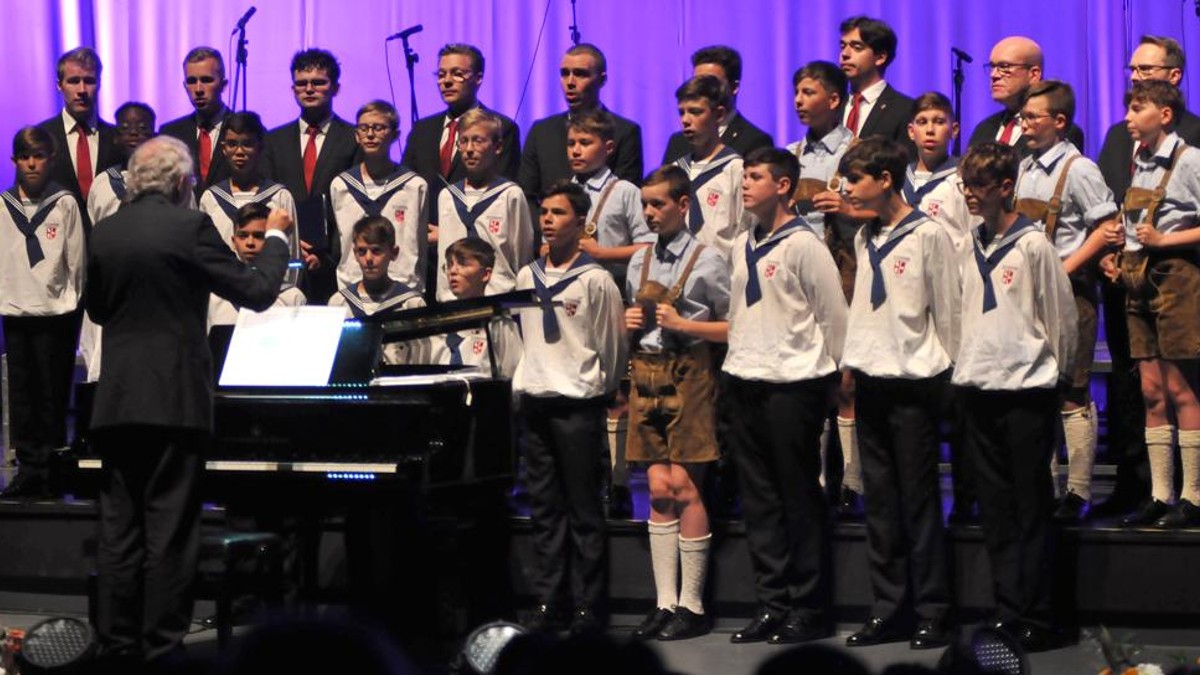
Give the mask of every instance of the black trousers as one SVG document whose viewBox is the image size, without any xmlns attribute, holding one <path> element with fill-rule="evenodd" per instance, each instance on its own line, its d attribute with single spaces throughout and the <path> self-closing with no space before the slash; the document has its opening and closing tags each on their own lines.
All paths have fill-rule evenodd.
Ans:
<svg viewBox="0 0 1200 675">
<path fill-rule="evenodd" d="M 198 488 L 208 434 L 202 431 L 142 426 L 125 426 L 93 430 L 93 439 L 105 465 L 100 497 L 97 627 L 104 652 L 115 658 L 142 658 L 151 662 L 171 655 L 179 648 L 191 625 L 193 606 L 191 590 L 196 572 L 199 543 L 201 505 Z"/>
<path fill-rule="evenodd" d="M 571 606 L 597 609 L 604 598 L 606 561 L 605 522 L 600 498 L 601 470 L 595 459 L 603 447 L 606 409 L 603 398 L 582 400 L 559 397 L 522 396 L 521 401 L 521 447 L 526 463 L 526 482 L 530 499 L 534 547 L 537 561 L 532 583 L 535 595 L 542 604 L 562 608 L 570 600 Z"/>
<path fill-rule="evenodd" d="M 942 619 L 949 606 L 949 593 L 945 533 L 943 527 L 939 470 L 938 414 L 943 392 L 943 377 L 914 380 L 876 378 L 855 372 L 857 430 L 863 474 L 868 556 L 875 600 L 871 615 L 889 620 L 910 603 L 921 619 Z"/>
<path fill-rule="evenodd" d="M 66 414 L 72 379 L 81 314 L 77 311 L 65 315 L 41 317 L 33 316 L 4 316 L 3 321 L 4 335 L 8 355 L 11 438 L 22 473 L 44 477 L 47 473 L 51 452 L 66 445 Z"/>
<path fill-rule="evenodd" d="M 819 483 L 820 467 L 819 439 L 832 378 L 780 384 L 752 381 L 730 376 L 725 379 L 723 406 L 728 407 L 731 424 L 727 439 L 737 468 L 747 541 L 754 573 L 756 599 L 763 608 L 776 613 L 789 612 L 817 618 L 826 610 L 829 600 L 827 503 Z"/>
<path fill-rule="evenodd" d="M 1059 406 L 1056 392 L 1052 388 L 1001 392 L 963 388 L 968 448 L 974 463 L 984 537 L 993 576 L 997 618 L 1006 621 L 1021 620 L 1044 628 L 1049 626 L 1051 609 L 1050 583 L 1056 534 L 1051 519 L 1054 497 L 1049 461 L 1055 445 Z"/>
</svg>

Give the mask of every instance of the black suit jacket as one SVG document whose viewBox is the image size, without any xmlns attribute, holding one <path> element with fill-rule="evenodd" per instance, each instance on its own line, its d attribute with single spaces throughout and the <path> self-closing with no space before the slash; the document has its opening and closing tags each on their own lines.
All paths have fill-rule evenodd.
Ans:
<svg viewBox="0 0 1200 675">
<path fill-rule="evenodd" d="M 159 130 L 160 134 L 176 138 L 180 140 L 186 144 L 193 157 L 193 170 L 196 177 L 195 194 L 197 202 L 204 191 L 213 185 L 230 177 L 230 169 L 221 150 L 215 143 L 207 180 L 201 180 L 200 173 L 198 130 L 196 115 L 191 114 L 163 124 Z"/>
<path fill-rule="evenodd" d="M 567 112 L 541 119 L 533 125 L 525 140 L 518 176 L 518 182 L 530 200 L 537 200 L 546 188 L 558 180 L 573 178 L 567 157 L 566 138 Z M 614 137 L 615 151 L 609 159 L 608 165 L 617 177 L 639 185 L 643 177 L 643 162 L 641 132 L 639 124 L 610 112 L 614 120 Z"/>
<path fill-rule="evenodd" d="M 981 121 L 972 132 L 968 142 L 968 147 L 984 142 L 993 141 L 1003 125 L 1008 115 L 1007 111 L 1002 109 Z M 1082 130 L 1072 122 L 1065 137 L 1082 152 L 1084 151 L 1084 136 Z M 1018 142 L 1015 147 L 1022 158 L 1031 152 L 1025 144 Z"/>
<path fill-rule="evenodd" d="M 104 357 L 91 420 L 91 429 L 135 424 L 185 429 L 212 430 L 212 367 L 205 325 L 210 292 L 255 310 L 267 309 L 275 300 L 287 266 L 288 246 L 274 237 L 268 239 L 252 268 L 237 260 L 206 214 L 172 205 L 163 195 L 147 194 L 126 205 L 92 232 L 85 303 L 91 319 L 104 328 L 102 340 Z"/>
<path fill-rule="evenodd" d="M 858 137 L 863 138 L 878 135 L 890 140 L 897 141 L 913 149 L 909 155 L 913 155 L 915 151 L 907 133 L 907 127 L 912 117 L 912 108 L 914 100 L 894 89 L 891 85 L 887 84 L 866 118 L 860 125 Z"/>
<path fill-rule="evenodd" d="M 1099 157 L 1098 166 L 1118 205 L 1122 202 L 1126 191 L 1130 186 L 1132 175 L 1131 159 L 1133 155 L 1134 145 L 1126 124 L 1122 121 L 1111 126 L 1107 133 Z M 1183 111 L 1175 130 L 1184 142 L 1195 147 L 1200 147 L 1200 118 L 1188 111 Z"/>
<path fill-rule="evenodd" d="M 752 151 L 760 147 L 773 147 L 774 142 L 770 135 L 758 128 L 739 113 L 729 124 L 721 137 L 722 143 L 731 148 L 741 156 L 745 157 Z M 690 153 L 692 148 L 680 130 L 670 136 L 663 158 L 662 164 L 667 165 Z"/>
<path fill-rule="evenodd" d="M 51 179 L 76 195 L 82 205 L 86 205 L 86 200 L 82 198 L 80 187 L 67 143 L 67 132 L 60 113 L 37 125 L 51 134 L 56 145 L 54 161 L 51 170 Z M 115 144 L 116 128 L 97 118 L 97 129 L 99 138 L 95 177 L 112 166 L 120 164 L 123 160 Z M 86 223 L 86 207 L 83 211 Z"/>
<path fill-rule="evenodd" d="M 414 171 L 424 179 L 428 185 L 429 212 L 432 221 L 436 221 L 438 195 L 443 187 L 443 181 L 440 172 L 441 137 L 447 114 L 444 112 L 418 120 L 413 126 L 406 140 L 401 164 Z M 480 105 L 480 108 L 497 115 L 502 121 L 502 146 L 499 162 L 499 172 L 501 176 L 515 181 L 518 175 L 520 156 L 519 128 L 513 120 Z M 455 152 L 448 180 L 453 183 L 466 178 L 466 172 L 459 155 Z"/>
</svg>

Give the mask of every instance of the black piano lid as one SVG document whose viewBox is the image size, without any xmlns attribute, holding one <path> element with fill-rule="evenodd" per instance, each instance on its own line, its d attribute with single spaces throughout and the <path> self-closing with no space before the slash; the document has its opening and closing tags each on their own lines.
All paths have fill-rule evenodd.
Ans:
<svg viewBox="0 0 1200 675">
<path fill-rule="evenodd" d="M 508 316 L 513 309 L 537 305 L 534 290 L 528 289 L 468 299 L 439 303 L 427 307 L 399 310 L 378 314 L 364 319 L 364 323 L 378 324 L 382 329 L 382 343 L 390 343 L 443 334 L 466 329 L 486 327 L 493 318 Z"/>
</svg>

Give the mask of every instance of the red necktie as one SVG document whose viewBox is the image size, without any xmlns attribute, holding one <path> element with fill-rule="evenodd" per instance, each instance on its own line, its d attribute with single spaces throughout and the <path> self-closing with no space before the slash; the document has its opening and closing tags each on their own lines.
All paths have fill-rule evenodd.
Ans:
<svg viewBox="0 0 1200 675">
<path fill-rule="evenodd" d="M 209 171 L 213 154 L 210 133 L 211 125 L 205 121 L 198 126 L 198 143 L 199 165 L 200 178 L 202 183 L 207 182 L 207 178 Z"/>
<path fill-rule="evenodd" d="M 1017 123 L 1017 118 L 1013 115 L 1004 125 L 1002 133 L 999 139 L 999 142 L 1004 145 L 1012 145 L 1012 141 L 1013 131 Z"/>
<path fill-rule="evenodd" d="M 440 149 L 439 155 L 440 163 L 440 172 L 442 176 L 448 178 L 450 173 L 456 140 L 457 118 L 450 120 L 448 127 L 446 138 Z"/>
<path fill-rule="evenodd" d="M 76 173 L 82 199 L 85 203 L 93 181 L 94 175 L 87 136 L 89 132 L 88 127 L 77 123 L 75 129 L 77 133 L 76 162 Z"/>
<path fill-rule="evenodd" d="M 308 139 L 303 156 L 303 166 L 305 186 L 307 192 L 311 193 L 313 179 L 317 157 L 316 138 L 319 132 L 319 128 L 314 125 L 310 125 L 307 129 Z"/>
<path fill-rule="evenodd" d="M 853 135 L 858 136 L 859 128 L 859 108 L 863 99 L 862 93 L 855 93 L 852 98 L 851 108 L 846 121 L 846 127 L 850 130 Z"/>
</svg>

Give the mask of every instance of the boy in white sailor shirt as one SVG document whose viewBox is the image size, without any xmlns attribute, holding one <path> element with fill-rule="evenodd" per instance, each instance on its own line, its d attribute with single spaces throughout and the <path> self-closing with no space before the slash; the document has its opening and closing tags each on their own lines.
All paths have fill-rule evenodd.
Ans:
<svg viewBox="0 0 1200 675">
<path fill-rule="evenodd" d="M 758 148 L 746 158 L 742 192 L 746 209 L 755 215 L 760 225 L 735 239 L 730 292 L 729 349 L 722 369 L 728 376 L 721 391 L 732 422 L 728 441 L 737 468 L 748 546 L 753 564 L 758 613 L 751 623 L 731 637 L 733 642 L 795 643 L 826 637 L 832 632 L 827 612 L 830 584 L 821 564 L 829 551 L 826 523 L 827 502 L 819 482 L 820 464 L 819 438 L 830 389 L 836 381 L 845 333 L 847 309 L 835 264 L 823 240 L 792 208 L 791 199 L 799 172 L 797 156 L 780 148 Z"/>
<path fill-rule="evenodd" d="M 344 171 L 332 180 L 328 200 L 339 236 L 340 259 L 337 270 L 339 288 L 349 286 L 361 280 L 361 271 L 355 257 L 351 231 L 354 223 L 367 216 L 383 216 L 393 222 L 399 254 L 389 267 L 388 276 L 419 292 L 423 292 L 425 287 L 426 244 L 428 215 L 428 185 L 422 177 L 391 160 L 390 151 L 399 134 L 398 116 L 393 106 L 385 101 L 375 100 L 364 105 L 357 111 L 356 140 L 364 161 Z"/>
<path fill-rule="evenodd" d="M 489 372 L 494 358 L 499 377 L 512 379 L 522 353 L 522 343 L 515 321 L 507 317 L 493 319 L 488 331 L 478 328 L 459 331 L 432 338 L 431 364 L 474 366 Z M 447 250 L 445 262 L 449 287 L 457 300 L 484 297 L 495 263 L 495 252 L 488 243 L 479 238 L 463 238 L 451 244 Z M 489 333 L 492 341 L 489 351 Z"/>
<path fill-rule="evenodd" d="M 248 203 L 262 203 L 273 209 L 284 210 L 295 220 L 296 210 L 293 195 L 283 185 L 263 177 L 259 169 L 266 131 L 258 115 L 252 112 L 237 112 L 227 116 L 222 126 L 220 148 L 230 169 L 230 178 L 212 185 L 200 196 L 199 209 L 209 215 L 222 238 L 236 252 L 232 242 L 237 209 Z M 299 238 L 294 229 L 288 235 L 291 260 L 300 260 Z M 290 268 L 285 278 L 290 283 L 296 283 L 298 272 L 297 268 Z"/>
<path fill-rule="evenodd" d="M 1038 225 L 1014 212 L 1012 201 L 1020 161 L 1014 148 L 991 141 L 973 146 L 959 167 L 971 213 L 984 218 L 974 237 L 974 268 L 964 267 L 961 340 L 952 381 L 963 401 L 966 442 L 978 493 L 983 534 L 994 581 L 996 614 L 993 618 L 1031 651 L 1049 648 L 1052 636 L 1049 587 L 1054 530 L 1048 517 L 1055 499 L 1048 465 L 1056 440 L 1058 390 L 1069 381 L 1077 344 L 1075 300 L 1057 252 Z"/>
<path fill-rule="evenodd" d="M 329 299 L 328 306 L 345 306 L 347 319 L 360 319 L 379 313 L 426 306 L 420 293 L 389 277 L 387 273 L 390 264 L 399 253 L 395 241 L 395 229 L 390 220 L 382 216 L 368 216 L 355 223 L 352 229 L 354 252 L 362 273 L 362 279 L 358 282 L 344 287 Z M 430 346 L 427 338 L 387 344 L 383 349 L 382 364 L 396 365 L 429 363 Z"/>
<path fill-rule="evenodd" d="M 866 646 L 908 637 L 914 650 L 942 647 L 949 641 L 945 621 L 950 599 L 938 469 L 940 446 L 938 428 L 941 401 L 957 345 L 961 317 L 959 268 L 954 262 L 953 242 L 943 227 L 907 203 L 901 193 L 907 164 L 907 149 L 899 143 L 873 136 L 857 144 L 844 155 L 839 165 L 852 206 L 879 214 L 856 235 L 855 246 L 858 262 L 854 299 L 851 303 L 842 366 L 854 372 L 857 421 L 865 494 L 868 554 L 875 599 L 868 622 L 847 639 L 847 646 Z M 918 617 L 915 633 L 903 633 L 908 602 Z"/>
<path fill-rule="evenodd" d="M 675 92 L 683 133 L 691 147 L 691 152 L 675 161 L 691 179 L 691 207 L 688 218 L 688 229 L 702 243 L 715 248 L 729 260 L 734 239 L 753 225 L 753 216 L 745 211 L 741 198 L 742 158 L 720 140 L 720 125 L 725 122 L 730 105 L 730 91 L 724 82 L 712 75 L 699 75 L 685 82 Z"/>
<path fill-rule="evenodd" d="M 1069 85 L 1055 80 L 1045 80 L 1032 84 L 1020 109 L 1021 141 L 1032 152 L 1022 160 L 1015 193 L 1017 211 L 1039 225 L 1051 240 L 1073 285 L 1078 320 L 1075 368 L 1061 406 L 1061 418 L 1069 464 L 1067 490 L 1053 516 L 1058 522 L 1077 522 L 1085 513 L 1091 497 L 1091 476 L 1098 435 L 1098 416 L 1090 395 L 1090 378 L 1096 340 L 1098 292 L 1091 264 L 1105 249 L 1104 233 L 1116 226 L 1118 209 L 1097 165 L 1083 155 L 1066 138 L 1075 110 L 1075 98 Z M 1057 451 L 1052 462 L 1057 484 Z"/>
<path fill-rule="evenodd" d="M 252 264 L 265 243 L 266 223 L 271 210 L 263 203 L 248 203 L 238 209 L 232 242 L 239 259 L 248 264 Z M 229 301 L 215 294 L 210 294 L 209 302 L 208 321 L 209 331 L 215 325 L 236 325 L 239 308 Z M 307 304 L 304 294 L 296 287 L 285 279 L 281 287 L 273 307 L 283 307 L 302 306 Z"/>
<path fill-rule="evenodd" d="M 838 161 L 856 141 L 853 133 L 842 124 L 841 104 L 846 100 L 847 77 L 840 67 L 828 61 L 812 61 L 794 72 L 795 107 L 801 122 L 809 127 L 805 137 L 787 147 L 799 160 L 800 174 L 793 196 L 793 208 L 827 244 L 838 268 L 841 288 L 848 304 L 853 295 L 856 260 L 853 248 L 854 237 L 862 222 L 873 217 L 874 213 L 857 211 L 840 195 Z M 838 516 L 858 519 L 861 514 L 862 479 L 855 426 L 853 378 L 848 371 L 843 371 L 840 386 L 833 392 L 838 438 L 842 453 L 843 473 Z M 829 445 L 827 427 L 822 436 L 822 453 Z M 821 463 L 824 472 L 826 465 L 823 453 Z"/>
<path fill-rule="evenodd" d="M 438 196 L 438 259 L 444 259 L 449 244 L 466 237 L 479 237 L 488 242 L 496 251 L 496 264 L 486 294 L 498 294 L 514 290 L 518 272 L 534 258 L 534 233 L 528 202 L 517 184 L 499 177 L 498 159 L 502 150 L 501 135 L 503 127 L 499 117 L 478 107 L 464 113 L 459 120 L 457 145 L 467 176 L 462 182 L 448 185 Z M 440 302 L 454 300 L 444 269 L 438 271 L 436 299 Z"/>
<path fill-rule="evenodd" d="M 581 185 L 562 180 L 549 188 L 541 203 L 541 230 L 550 247 L 548 255 L 521 269 L 516 288 L 534 290 L 542 306 L 520 310 L 520 319 L 525 349 L 513 380 L 513 392 L 519 396 L 522 451 L 526 462 L 526 483 L 530 497 L 536 559 L 531 584 L 538 606 L 528 624 L 533 630 L 551 630 L 564 626 L 564 611 L 571 611 L 569 626 L 573 633 L 589 633 L 603 629 L 602 606 L 605 583 L 605 525 L 599 493 L 601 474 L 596 458 L 601 452 L 606 407 L 625 371 L 627 351 L 622 298 L 610 274 L 578 248 L 590 202 Z"/>
<path fill-rule="evenodd" d="M 960 263 L 965 262 L 971 254 L 972 244 L 971 225 L 973 221 L 960 188 L 961 179 L 958 173 L 959 158 L 950 156 L 950 142 L 959 135 L 959 124 L 953 121 L 952 103 L 940 92 L 928 92 L 917 97 L 913 105 L 912 118 L 908 125 L 908 136 L 916 148 L 916 160 L 907 167 L 903 195 L 907 203 L 944 227 L 951 238 Z"/>
<path fill-rule="evenodd" d="M 567 150 L 574 181 L 584 186 L 591 203 L 580 248 L 610 271 L 619 287 L 623 292 L 628 263 L 634 254 L 655 241 L 655 236 L 646 223 L 640 204 L 640 190 L 632 182 L 618 179 L 606 164 L 614 150 L 614 123 L 610 114 L 600 109 L 581 112 L 567 122 Z"/>
<path fill-rule="evenodd" d="M 118 108 L 115 116 L 116 122 L 115 142 L 121 154 L 127 159 L 139 145 L 153 136 L 155 128 L 155 113 L 148 105 L 138 102 L 127 102 Z M 124 200 L 126 188 L 125 161 L 119 165 L 111 167 L 95 178 L 87 199 L 87 213 L 93 226 L 116 211 Z M 79 352 L 86 370 L 85 381 L 94 382 L 99 379 L 100 363 L 101 330 L 84 312 L 79 339 Z"/>
<path fill-rule="evenodd" d="M 84 282 L 85 253 L 82 212 L 75 196 L 50 180 L 55 144 L 49 132 L 37 127 L 24 127 L 14 136 L 12 157 L 18 184 L 0 195 L 0 308 L 9 363 L 9 401 L 12 443 L 19 463 L 18 474 L 0 495 L 7 497 L 39 496 L 47 492 L 46 479 L 51 451 L 66 444 L 65 418 L 79 328 L 78 306 Z"/>
</svg>

